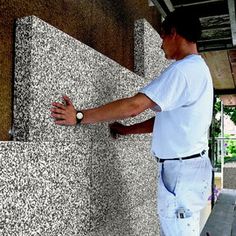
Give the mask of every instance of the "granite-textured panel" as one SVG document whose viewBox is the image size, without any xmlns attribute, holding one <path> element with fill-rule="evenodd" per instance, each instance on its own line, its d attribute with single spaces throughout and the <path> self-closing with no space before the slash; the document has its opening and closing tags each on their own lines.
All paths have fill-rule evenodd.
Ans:
<svg viewBox="0 0 236 236">
<path fill-rule="evenodd" d="M 156 213 L 156 164 L 150 153 L 150 135 L 136 135 L 121 137 L 117 140 L 112 140 L 109 134 L 108 124 L 84 125 L 77 127 L 70 127 L 56 126 L 51 118 L 49 109 L 52 101 L 60 100 L 62 95 L 66 94 L 71 98 L 77 109 L 81 109 L 100 105 L 118 98 L 131 96 L 149 81 L 124 68 L 115 62 L 39 19 L 32 16 L 17 20 L 16 39 L 14 110 L 14 118 L 15 140 L 24 141 L 32 141 L 44 145 L 45 141 L 54 141 L 55 149 L 60 148 L 61 143 L 65 141 L 65 145 L 73 146 L 74 153 L 83 153 L 86 163 L 90 163 L 89 176 L 89 186 L 84 186 L 89 193 L 88 211 L 85 217 L 89 218 L 89 229 L 99 233 L 95 235 L 145 235 L 147 231 L 151 235 L 158 234 L 158 227 Z M 147 111 L 139 116 L 123 122 L 129 124 L 147 119 L 154 113 Z M 44 235 L 54 235 L 49 232 Z M 111 224 L 110 218 L 114 219 Z M 65 155 L 70 155 L 71 151 Z"/>
<path fill-rule="evenodd" d="M 140 19 L 135 22 L 135 28 L 134 33 L 135 37 L 134 52 L 135 64 L 134 62 L 135 68 L 135 72 L 139 75 L 147 78 L 152 79 L 156 76 L 159 76 L 160 74 L 171 62 L 166 59 L 163 51 L 161 48 L 162 40 L 160 36 L 156 30 L 144 19 Z"/>
<path fill-rule="evenodd" d="M 28 235 L 71 235 L 88 236 L 96 231 L 96 235 L 146 235 L 141 232 L 149 232 L 151 236 L 159 233 L 158 222 L 156 215 L 156 165 L 155 161 L 146 150 L 149 146 L 145 147 L 143 139 L 147 140 L 146 144 L 150 145 L 150 135 L 143 135 L 147 137 L 136 136 L 132 137 L 123 137 L 118 140 L 113 140 L 104 144 L 104 141 L 95 142 L 91 151 L 82 147 L 86 147 L 86 143 L 55 142 L 51 143 L 43 142 L 0 142 L 0 160 L 1 166 L 0 183 L 0 201 L 2 205 L 0 232 L 4 235 Z M 135 151 L 130 143 L 130 138 L 136 147 Z"/>
<path fill-rule="evenodd" d="M 101 128 L 96 125 L 80 128 L 56 126 L 51 118 L 49 109 L 52 101 L 61 100 L 61 95 L 66 94 L 71 98 L 77 109 L 88 108 L 103 104 L 118 98 L 130 96 L 136 93 L 141 87 L 147 83 L 147 80 L 124 68 L 114 61 L 50 25 L 34 16 L 30 16 L 17 20 L 15 51 L 15 72 L 14 95 L 14 122 L 15 140 L 20 141 L 28 141 L 79 140 L 89 136 L 88 133 Z M 134 119 L 137 121 L 147 116 L 143 115 Z"/>
<path fill-rule="evenodd" d="M 230 163 L 226 163 L 224 164 L 223 173 L 223 188 L 232 189 L 236 189 L 236 162 L 228 162 Z"/>
<path fill-rule="evenodd" d="M 130 214 L 116 215 L 108 215 L 105 222 L 101 227 L 97 228 L 90 233 L 89 236 L 132 236 L 153 236 L 160 235 L 159 230 L 159 223 L 154 215 L 156 214 L 155 207 L 152 201 L 146 200 L 144 205 L 137 206 L 130 211 Z M 152 206 L 151 212 L 150 210 L 150 206 Z"/>
<path fill-rule="evenodd" d="M 123 137 L 115 141 L 105 142 L 106 146 L 104 145 L 104 141 L 96 142 L 93 150 L 92 167 L 93 172 L 91 176 L 91 184 L 92 188 L 91 199 L 91 204 L 94 204 L 94 209 L 92 219 L 94 215 L 93 224 L 101 225 L 108 220 L 113 214 L 113 217 L 122 216 L 126 218 L 132 214 L 133 210 L 138 206 L 146 206 L 146 211 L 149 211 L 156 220 L 155 207 L 156 209 L 156 170 L 157 164 L 148 151 L 150 143 L 150 135 L 144 135 L 146 139 L 146 144 L 140 136 L 132 137 Z M 148 230 L 152 231 L 153 225 L 144 225 L 141 219 L 137 227 Z M 156 224 L 156 230 L 158 230 L 158 225 Z M 99 155 L 99 153 L 103 153 L 103 155 Z M 147 200 L 150 204 L 146 204 Z M 110 150 L 107 152 L 104 150 Z"/>
<path fill-rule="evenodd" d="M 90 229 L 90 177 L 91 169 L 87 150 L 79 150 L 77 144 L 73 143 L 34 143 L 12 142 L 0 142 L 0 235 L 56 235 L 54 236 L 63 235 L 78 235 L 82 236 L 87 234 Z"/>
</svg>

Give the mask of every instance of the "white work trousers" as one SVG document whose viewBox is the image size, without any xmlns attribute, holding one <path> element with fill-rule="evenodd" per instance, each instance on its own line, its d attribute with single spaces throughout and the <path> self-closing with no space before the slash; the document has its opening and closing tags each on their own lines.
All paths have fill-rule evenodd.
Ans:
<svg viewBox="0 0 236 236">
<path fill-rule="evenodd" d="M 161 236 L 199 236 L 200 234 L 199 230 L 200 218 L 200 210 L 206 206 L 208 198 L 211 192 L 212 170 L 212 166 L 208 157 L 206 154 L 201 157 L 187 160 L 174 160 L 166 161 L 163 163 L 159 163 L 160 173 L 157 193 L 158 211 L 161 227 Z M 179 218 L 181 213 L 184 218 Z"/>
</svg>

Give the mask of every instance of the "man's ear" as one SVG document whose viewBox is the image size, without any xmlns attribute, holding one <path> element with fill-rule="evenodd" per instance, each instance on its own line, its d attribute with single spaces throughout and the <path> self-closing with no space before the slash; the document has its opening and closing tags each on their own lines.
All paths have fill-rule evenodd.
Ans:
<svg viewBox="0 0 236 236">
<path fill-rule="evenodd" d="M 175 28 L 173 28 L 172 27 L 170 36 L 174 38 L 176 37 L 177 33 Z"/>
</svg>

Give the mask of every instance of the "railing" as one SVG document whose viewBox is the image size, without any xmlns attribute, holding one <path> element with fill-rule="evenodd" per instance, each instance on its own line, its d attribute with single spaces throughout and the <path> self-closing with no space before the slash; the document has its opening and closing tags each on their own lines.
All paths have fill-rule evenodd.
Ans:
<svg viewBox="0 0 236 236">
<path fill-rule="evenodd" d="M 223 186 L 223 170 L 225 162 L 234 161 L 236 161 L 236 152 L 234 153 L 229 153 L 228 147 L 229 148 L 229 143 L 231 143 L 230 145 L 234 145 L 236 148 L 236 138 L 228 137 L 217 137 L 219 138 L 215 138 L 215 143 L 214 148 L 215 146 L 214 155 L 214 163 L 215 171 L 221 173 L 221 186 Z"/>
</svg>

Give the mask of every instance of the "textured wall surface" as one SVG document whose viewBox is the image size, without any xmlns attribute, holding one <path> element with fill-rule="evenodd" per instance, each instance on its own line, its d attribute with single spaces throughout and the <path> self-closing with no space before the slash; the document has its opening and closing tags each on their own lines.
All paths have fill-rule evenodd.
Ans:
<svg viewBox="0 0 236 236">
<path fill-rule="evenodd" d="M 134 20 L 141 18 L 146 18 L 157 29 L 160 21 L 160 15 L 155 7 L 148 7 L 148 0 L 129 0 L 121 1 L 99 0 L 36 0 L 32 1 L 28 0 L 9 0 L 5 1 L 0 1 L 0 37 L 1 41 L 0 46 L 0 134 L 0 140 L 10 140 L 11 138 L 8 132 L 12 126 L 12 112 L 13 108 L 12 103 L 13 99 L 13 76 L 14 40 L 15 20 L 25 16 L 34 15 L 45 21 L 73 37 L 90 46 L 100 52 L 113 59 L 120 64 L 128 69 L 133 70 L 133 36 Z"/>
<path fill-rule="evenodd" d="M 79 148 L 82 146 L 86 147 L 86 143 L 54 142 L 0 142 L 0 155 L 1 171 L 0 175 L 1 187 L 0 195 L 1 207 L 1 215 L 0 234 L 7 235 L 70 235 L 89 236 L 108 235 L 112 236 L 119 235 L 135 236 L 140 235 L 158 235 L 158 224 L 156 216 L 155 188 L 156 184 L 155 164 L 152 159 L 144 156 L 148 147 L 143 146 L 144 142 L 136 140 L 135 144 L 137 154 L 134 159 L 134 150 L 128 137 L 112 143 L 105 143 L 109 146 L 104 146 L 104 142 L 96 143 L 92 153 L 87 150 Z M 109 152 L 103 150 L 109 148 Z"/>
<path fill-rule="evenodd" d="M 226 163 L 224 164 L 223 175 L 223 188 L 234 189 L 236 189 L 236 162 L 229 162 L 231 163 Z"/>
<path fill-rule="evenodd" d="M 4 199 L 13 199 L 12 203 L 8 200 L 4 204 L 3 229 L 8 236 L 22 229 L 22 235 L 35 235 L 38 231 L 42 235 L 85 235 L 98 236 L 106 235 L 110 236 L 121 235 L 129 236 L 146 235 L 158 235 L 159 229 L 156 213 L 156 164 L 150 153 L 150 144 L 151 136 L 147 135 L 120 137 L 117 141 L 111 138 L 108 131 L 108 124 L 88 125 L 82 125 L 76 128 L 55 126 L 50 116 L 51 101 L 61 100 L 61 95 L 66 94 L 71 97 L 77 108 L 93 107 L 118 98 L 135 94 L 148 80 L 133 73 L 101 54 L 41 20 L 33 16 L 17 20 L 16 39 L 15 75 L 14 94 L 14 116 L 15 142 L 9 142 L 1 143 L 1 163 L 6 163 L 0 176 L 4 184 L 4 191 L 0 194 Z M 128 124 L 150 118 L 153 114 L 148 111 L 138 117 L 123 122 Z M 7 184 L 10 180 L 8 164 L 18 163 L 13 172 L 11 185 Z M 25 201 L 27 206 L 29 193 L 34 205 L 23 210 Z M 9 223 L 8 218 L 14 219 L 15 225 Z M 54 199 L 53 205 L 46 199 Z M 56 193 L 62 193 L 60 199 Z M 19 162 L 15 161 L 19 155 Z M 35 182 L 37 186 L 32 190 Z M 58 217 L 62 223 L 58 224 Z M 46 196 L 40 201 L 42 195 Z M 19 200 L 21 204 L 18 211 Z M 50 224 L 47 223 L 50 218 Z"/>
<path fill-rule="evenodd" d="M 81 149 L 74 143 L 59 142 L 55 143 L 50 143 L 42 142 L 38 143 L 20 142 L 0 142 L 0 199 L 1 205 L 0 218 L 0 235 L 84 235 L 89 230 L 91 214 L 90 213 L 90 184 L 91 164 L 87 150 Z M 82 142 L 81 145 L 86 145 Z"/>
<path fill-rule="evenodd" d="M 40 20 L 35 17 L 27 17 L 17 22 L 16 37 L 15 79 L 14 90 L 14 130 L 16 134 L 15 140 L 24 141 L 32 141 L 73 140 L 85 137 L 85 133 L 103 129 L 102 127 L 92 126 L 83 129 L 79 128 L 58 127 L 53 124 L 49 110 L 51 102 L 55 100 L 60 100 L 63 94 L 67 94 L 72 100 L 78 109 L 86 108 L 96 106 L 123 97 L 130 96 L 136 93 L 148 80 L 138 76 L 115 62 L 57 29 Z M 141 120 L 147 115 L 143 115 L 133 120 L 137 121 Z"/>
<path fill-rule="evenodd" d="M 138 75 L 152 79 L 156 76 L 159 76 L 162 71 L 172 62 L 167 60 L 161 47 L 162 41 L 158 33 L 150 24 L 146 19 L 140 19 L 135 22 L 135 27 L 134 31 L 135 39 L 134 52 L 135 62 L 134 64 L 135 68 L 134 70 Z"/>
<path fill-rule="evenodd" d="M 158 223 L 156 215 L 156 164 L 147 151 L 150 145 L 148 141 L 139 140 L 131 137 L 126 137 L 115 141 L 106 141 L 104 146 L 104 141 L 94 142 L 94 154 L 92 158 L 92 177 L 91 175 L 92 189 L 91 204 L 94 204 L 94 213 L 92 216 L 92 221 L 94 226 L 93 235 L 143 235 L 142 232 L 149 232 L 150 236 L 158 234 Z"/>
</svg>

